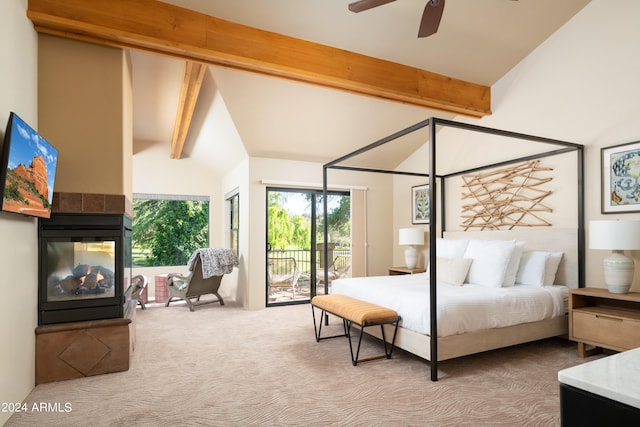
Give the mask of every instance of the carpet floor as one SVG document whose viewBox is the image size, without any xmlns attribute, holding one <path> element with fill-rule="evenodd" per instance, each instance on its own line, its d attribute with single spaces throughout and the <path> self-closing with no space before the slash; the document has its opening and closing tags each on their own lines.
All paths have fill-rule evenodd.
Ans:
<svg viewBox="0 0 640 427">
<path fill-rule="evenodd" d="M 137 311 L 137 340 L 130 370 L 123 372 L 38 385 L 26 399 L 27 408 L 44 403 L 59 403 L 60 411 L 29 411 L 13 414 L 5 426 L 355 426 L 558 426 L 560 422 L 558 371 L 594 359 L 577 357 L 576 344 L 558 337 L 439 363 L 440 380 L 431 383 L 428 362 L 396 349 L 392 358 L 352 365 L 346 338 L 315 342 L 310 305 L 281 306 L 250 312 L 234 305 L 204 305 L 191 313 L 181 301 L 168 307 L 157 306 Z M 383 352 L 381 342 L 365 338 L 361 358 Z M 339 322 L 333 321 L 331 327 L 338 331 Z"/>
</svg>

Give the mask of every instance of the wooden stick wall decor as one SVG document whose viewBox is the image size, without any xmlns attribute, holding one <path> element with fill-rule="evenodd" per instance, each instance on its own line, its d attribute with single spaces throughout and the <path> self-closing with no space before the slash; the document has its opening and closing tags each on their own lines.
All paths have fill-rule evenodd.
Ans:
<svg viewBox="0 0 640 427">
<path fill-rule="evenodd" d="M 477 174 L 462 176 L 464 183 L 462 187 L 469 191 L 462 193 L 462 199 L 474 199 L 471 203 L 462 205 L 462 226 L 466 230 L 471 228 L 478 229 L 512 229 L 516 227 L 550 226 L 551 224 L 542 217 L 540 213 L 553 211 L 541 202 L 552 192 L 539 188 L 553 178 L 539 176 L 543 172 L 551 171 L 554 169 L 539 166 L 540 160 L 534 160 L 505 168 Z"/>
</svg>

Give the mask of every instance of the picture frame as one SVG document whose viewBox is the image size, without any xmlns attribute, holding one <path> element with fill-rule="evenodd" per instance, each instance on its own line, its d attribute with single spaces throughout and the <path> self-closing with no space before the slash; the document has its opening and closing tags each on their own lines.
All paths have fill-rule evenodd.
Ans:
<svg viewBox="0 0 640 427">
<path fill-rule="evenodd" d="M 412 224 L 428 224 L 430 219 L 429 189 L 428 183 L 423 185 L 413 186 L 411 191 L 412 201 Z"/>
<path fill-rule="evenodd" d="M 602 214 L 617 213 L 629 213 L 640 212 L 640 141 L 601 148 L 601 210 Z"/>
</svg>

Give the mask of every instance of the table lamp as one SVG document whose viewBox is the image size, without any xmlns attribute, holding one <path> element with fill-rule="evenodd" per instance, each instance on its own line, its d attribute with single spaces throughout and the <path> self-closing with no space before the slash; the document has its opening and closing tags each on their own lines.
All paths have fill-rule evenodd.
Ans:
<svg viewBox="0 0 640 427">
<path fill-rule="evenodd" d="M 603 260 L 604 278 L 609 292 L 623 294 L 628 292 L 631 286 L 633 279 L 635 266 L 634 261 L 623 253 L 624 250 L 636 250 L 640 249 L 640 221 L 628 220 L 600 220 L 598 221 L 590 221 L 589 230 L 589 247 L 592 249 L 605 249 L 612 250 L 612 253 Z"/>
<path fill-rule="evenodd" d="M 405 261 L 407 269 L 413 269 L 416 267 L 418 258 L 418 252 L 414 245 L 424 245 L 424 230 L 420 228 L 401 228 L 399 231 L 399 245 L 409 245 L 405 250 Z"/>
</svg>

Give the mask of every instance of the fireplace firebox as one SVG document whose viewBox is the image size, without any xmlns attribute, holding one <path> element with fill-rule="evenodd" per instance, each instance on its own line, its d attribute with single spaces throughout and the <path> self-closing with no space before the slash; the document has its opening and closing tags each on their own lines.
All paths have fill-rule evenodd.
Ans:
<svg viewBox="0 0 640 427">
<path fill-rule="evenodd" d="M 126 317 L 129 282 L 131 278 L 131 237 L 132 233 L 131 220 L 127 215 L 118 214 L 66 213 L 53 213 L 50 219 L 39 219 L 39 294 L 38 321 L 39 325 L 118 318 Z"/>
</svg>

